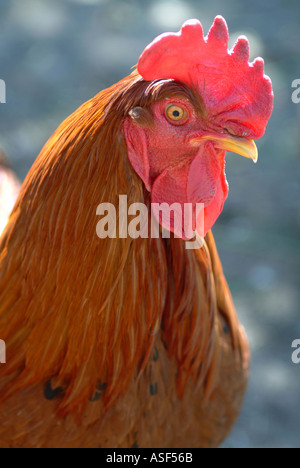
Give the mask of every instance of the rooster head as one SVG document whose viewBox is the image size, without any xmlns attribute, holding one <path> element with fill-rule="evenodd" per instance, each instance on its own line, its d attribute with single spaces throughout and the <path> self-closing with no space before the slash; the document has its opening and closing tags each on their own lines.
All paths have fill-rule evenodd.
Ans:
<svg viewBox="0 0 300 468">
<path fill-rule="evenodd" d="M 271 80 L 264 73 L 264 61 L 260 58 L 249 64 L 249 44 L 246 37 L 240 36 L 232 50 L 228 51 L 228 30 L 225 20 L 219 16 L 215 20 L 206 38 L 199 20 L 191 20 L 185 23 L 178 34 L 168 33 L 160 36 L 146 48 L 139 60 L 137 70 L 142 79 L 149 83 L 145 93 L 154 97 L 147 106 L 139 106 L 132 108 L 123 125 L 129 159 L 134 169 L 143 181 L 147 190 L 151 193 L 151 201 L 154 207 L 160 205 L 162 209 L 153 209 L 158 221 L 163 227 L 184 239 L 191 238 L 191 232 L 185 231 L 184 226 L 192 226 L 192 232 L 196 230 L 204 235 L 211 229 L 221 212 L 228 194 L 228 186 L 225 173 L 225 151 L 237 153 L 258 162 L 257 148 L 254 141 L 263 135 L 273 107 L 273 96 Z M 182 223 L 177 223 L 174 215 L 163 217 L 163 207 L 168 207 L 169 215 L 171 206 L 182 207 Z M 203 217 L 198 215 L 197 203 L 204 207 L 204 226 L 199 224 Z M 191 212 L 184 209 L 185 203 L 192 207 Z"/>
</svg>

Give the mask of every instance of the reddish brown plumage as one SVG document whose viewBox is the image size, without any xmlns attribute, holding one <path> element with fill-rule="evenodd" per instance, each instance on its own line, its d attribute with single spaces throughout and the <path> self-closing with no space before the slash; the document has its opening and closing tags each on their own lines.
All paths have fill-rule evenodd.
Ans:
<svg viewBox="0 0 300 468">
<path fill-rule="evenodd" d="M 238 415 L 247 380 L 248 356 L 247 340 L 239 325 L 211 233 L 207 236 L 205 246 L 199 251 L 187 251 L 181 239 L 99 239 L 96 235 L 96 207 L 103 202 L 110 202 L 117 206 L 119 194 L 128 194 L 128 204 L 136 202 L 150 203 L 149 195 L 128 160 L 121 124 L 131 109 L 137 106 L 148 107 L 152 101 L 168 95 L 168 88 L 151 87 L 134 71 L 129 77 L 101 93 L 78 110 L 63 123 L 45 146 L 26 179 L 0 243 L 0 337 L 7 343 L 7 364 L 0 367 L 0 446 L 51 447 L 126 447 L 136 443 L 141 446 L 168 447 L 216 446 L 224 439 Z M 62 389 L 51 402 L 44 397 L 45 389 Z M 99 386 L 102 382 L 94 403 L 89 400 Z"/>
</svg>

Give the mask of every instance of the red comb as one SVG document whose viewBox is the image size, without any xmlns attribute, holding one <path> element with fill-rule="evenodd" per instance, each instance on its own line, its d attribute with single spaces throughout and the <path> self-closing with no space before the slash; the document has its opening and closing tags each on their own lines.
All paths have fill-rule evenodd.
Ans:
<svg viewBox="0 0 300 468">
<path fill-rule="evenodd" d="M 185 23 L 179 33 L 166 33 L 155 39 L 145 50 L 141 56 L 138 65 L 138 72 L 147 82 L 159 79 L 174 79 L 190 85 L 196 86 L 203 99 L 210 114 L 219 118 L 221 122 L 231 122 L 234 130 L 235 123 L 241 129 L 242 135 L 251 138 L 258 138 L 262 136 L 273 109 L 273 94 L 271 80 L 264 73 L 264 60 L 260 58 L 249 64 L 249 44 L 247 38 L 242 36 L 238 39 L 233 49 L 228 52 L 228 40 L 229 36 L 226 21 L 219 15 L 215 20 L 207 36 L 204 38 L 202 24 L 197 20 L 191 20 Z"/>
</svg>

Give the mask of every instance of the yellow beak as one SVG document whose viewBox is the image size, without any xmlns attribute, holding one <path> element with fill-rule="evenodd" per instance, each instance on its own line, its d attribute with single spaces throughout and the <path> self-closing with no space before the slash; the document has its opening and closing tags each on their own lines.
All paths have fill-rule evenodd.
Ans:
<svg viewBox="0 0 300 468">
<path fill-rule="evenodd" d="M 233 137 L 228 135 L 221 137 L 214 135 L 205 135 L 205 136 L 191 140 L 191 143 L 197 143 L 209 140 L 215 143 L 215 147 L 218 149 L 236 153 L 247 158 L 252 159 L 256 164 L 258 160 L 258 151 L 255 143 L 253 140 L 249 140 L 245 138 Z"/>
</svg>

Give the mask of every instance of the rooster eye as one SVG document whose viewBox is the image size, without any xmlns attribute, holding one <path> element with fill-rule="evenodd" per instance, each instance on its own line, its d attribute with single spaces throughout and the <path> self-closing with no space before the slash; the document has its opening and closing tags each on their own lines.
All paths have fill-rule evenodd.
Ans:
<svg viewBox="0 0 300 468">
<path fill-rule="evenodd" d="M 186 111 L 182 107 L 175 105 L 171 105 L 167 107 L 166 111 L 166 115 L 168 119 L 175 122 L 179 122 L 183 120 L 186 116 Z"/>
</svg>

